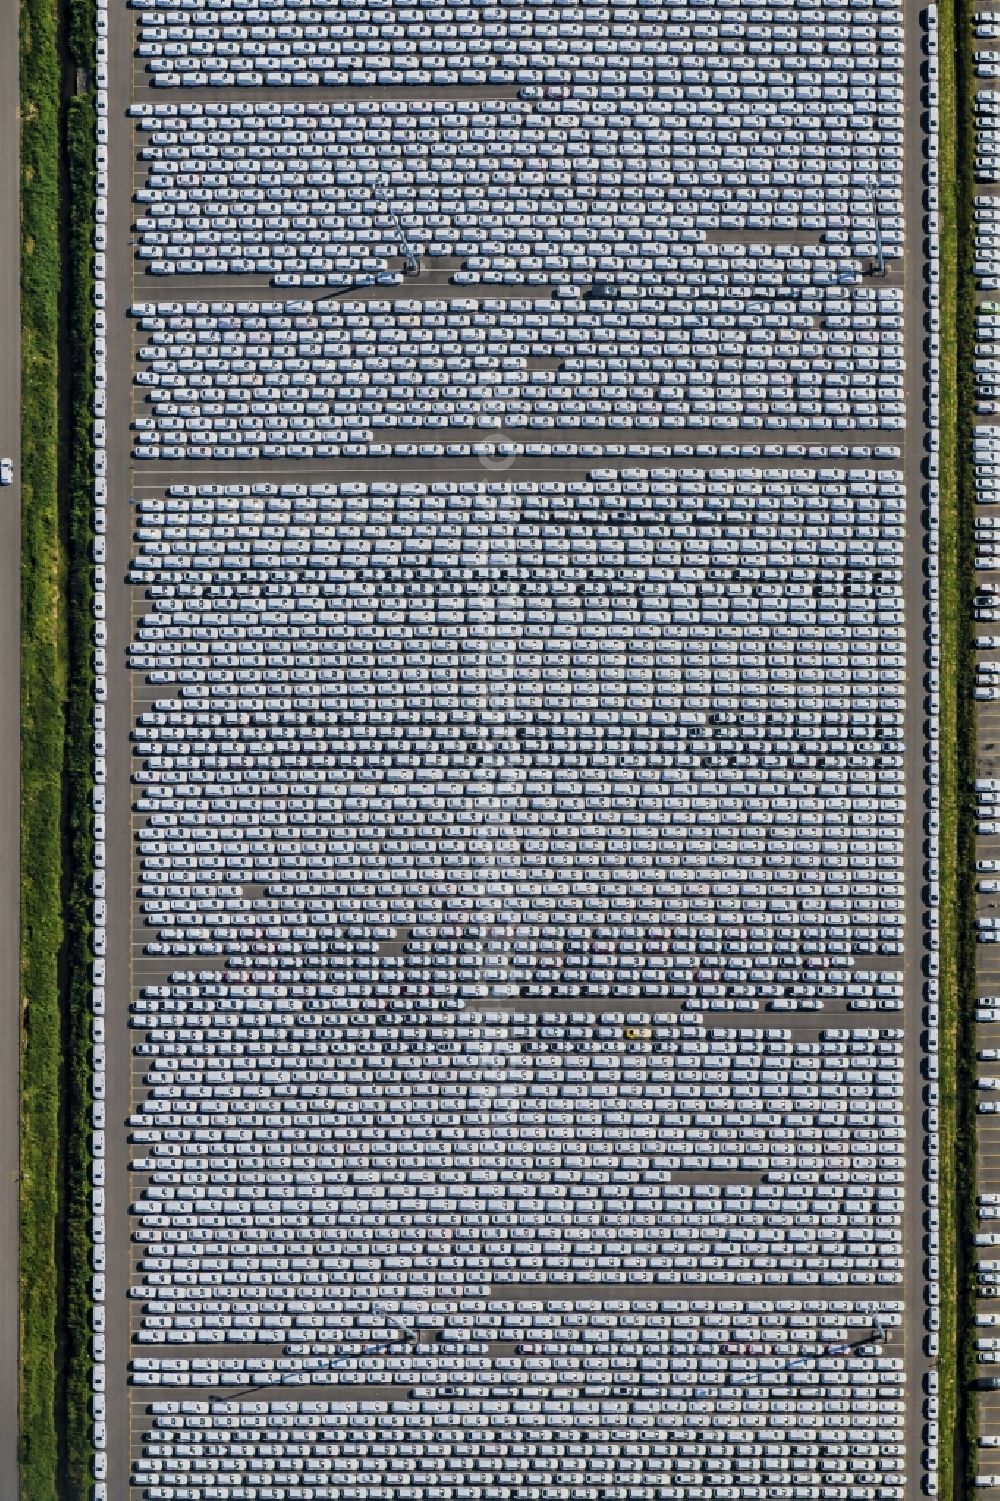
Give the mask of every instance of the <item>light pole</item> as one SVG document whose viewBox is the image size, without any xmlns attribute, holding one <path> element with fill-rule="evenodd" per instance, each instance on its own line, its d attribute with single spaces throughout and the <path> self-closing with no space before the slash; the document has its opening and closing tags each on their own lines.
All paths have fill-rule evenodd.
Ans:
<svg viewBox="0 0 1000 1501">
<path fill-rule="evenodd" d="M 417 275 L 420 271 L 420 260 L 408 239 L 405 229 L 399 216 L 389 202 L 388 187 L 383 176 L 379 181 L 379 185 L 385 196 L 385 202 L 376 205 L 391 221 L 399 241 L 403 259 L 403 270 L 405 275 Z"/>
</svg>

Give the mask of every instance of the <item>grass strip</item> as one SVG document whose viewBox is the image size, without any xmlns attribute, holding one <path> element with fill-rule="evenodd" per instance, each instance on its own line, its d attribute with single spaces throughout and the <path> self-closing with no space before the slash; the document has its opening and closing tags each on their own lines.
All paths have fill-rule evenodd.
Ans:
<svg viewBox="0 0 1000 1501">
<path fill-rule="evenodd" d="M 56 0 L 21 0 L 22 204 L 22 737 L 21 978 L 23 1019 L 21 1073 L 21 1348 L 19 1451 L 21 1497 L 86 1497 L 91 1487 L 91 1025 L 94 697 L 93 590 L 93 481 L 95 125 L 93 0 L 69 0 L 64 16 L 73 80 L 84 87 L 64 105 Z M 60 362 L 60 335 L 68 357 Z"/>
<path fill-rule="evenodd" d="M 21 1496 L 29 1501 L 56 1495 L 58 1445 L 56 1415 L 61 1053 L 61 1025 L 58 966 L 63 934 L 61 896 L 62 864 L 61 834 L 64 727 L 65 649 L 58 505 L 58 356 L 60 275 L 59 194 L 61 72 L 57 47 L 56 0 L 22 0 L 20 18 L 21 189 L 22 527 L 21 582 L 21 935 L 20 1358 L 19 1455 Z"/>
</svg>

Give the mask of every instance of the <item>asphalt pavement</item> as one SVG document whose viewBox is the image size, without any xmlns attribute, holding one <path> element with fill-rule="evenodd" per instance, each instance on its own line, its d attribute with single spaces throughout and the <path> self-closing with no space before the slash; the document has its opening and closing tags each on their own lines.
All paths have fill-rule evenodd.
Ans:
<svg viewBox="0 0 1000 1501">
<path fill-rule="evenodd" d="M 107 1076 L 106 1203 L 107 1244 L 106 1333 L 108 1468 L 108 1501 L 126 1501 L 129 1496 L 129 1390 L 125 1380 L 129 1356 L 129 1311 L 130 1250 L 128 1150 L 124 1122 L 130 1110 L 131 1035 L 127 1023 L 131 984 L 130 959 L 132 876 L 130 754 L 128 733 L 132 720 L 131 685 L 124 658 L 131 633 L 131 594 L 124 582 L 132 550 L 130 430 L 132 337 L 127 310 L 133 301 L 131 231 L 133 210 L 130 198 L 134 167 L 133 128 L 125 113 L 131 100 L 133 12 L 120 0 L 109 8 L 109 192 L 106 276 L 108 365 L 107 420 L 108 503 L 107 570 L 108 677 L 107 892 L 106 1072 Z"/>
<path fill-rule="evenodd" d="M 904 1287 L 905 1435 L 908 1497 L 921 1496 L 921 1456 L 923 1452 L 923 1398 L 926 1376 L 932 1362 L 926 1351 L 926 1264 L 924 1252 L 924 973 L 928 950 L 924 916 L 926 743 L 925 738 L 925 598 L 924 467 L 926 460 L 926 391 L 924 378 L 925 286 L 923 207 L 925 161 L 925 116 L 923 108 L 923 12 L 904 6 L 905 56 L 904 220 L 906 231 L 903 265 L 904 349 L 906 375 L 906 422 L 903 461 L 907 508 L 904 572 L 907 661 L 905 725 L 906 762 L 904 855 L 906 920 L 903 983 L 906 1190 L 903 1215 Z"/>
<path fill-rule="evenodd" d="M 1000 1114 L 977 1114 L 977 1191 L 984 1194 L 1000 1192 Z M 977 704 L 977 777 L 983 778 L 1000 777 L 1000 701 L 988 701 Z M 980 1437 L 998 1441 L 980 1448 L 976 1468 L 981 1474 L 1000 1476 L 1000 1392 L 989 1391 L 978 1393 L 978 1426 Z M 977 996 L 1000 995 L 1000 945 L 976 943 Z M 981 861 L 1000 860 L 1000 836 L 982 835 L 976 838 L 976 858 Z M 979 1024 L 976 1029 L 977 1049 L 1000 1048 L 1000 1024 Z M 999 897 L 980 892 L 976 898 L 977 916 L 997 917 Z M 986 1296 L 977 1299 L 976 1310 L 978 1316 L 1000 1315 L 1000 1299 Z M 967 1252 L 975 1260 L 1000 1258 L 1000 1248 L 976 1247 Z M 976 504 L 977 519 L 1000 518 L 1000 507 L 989 504 Z M 984 1061 L 976 1065 L 977 1076 L 1000 1077 L 1000 1065 Z M 981 1359 L 977 1373 L 986 1379 L 1000 1374 L 1000 1365 Z M 1000 623 L 975 621 L 973 628 L 977 635 L 1000 633 Z M 1000 582 L 1000 571 L 977 571 L 976 584 Z M 1000 1238 L 1000 1222 L 986 1219 L 976 1226 L 981 1234 L 995 1230 Z M 975 1331 L 978 1338 L 1000 1337 L 1000 1327 L 981 1326 Z M 1000 292 L 978 292 L 978 303 L 1000 303 Z M 997 652 L 986 650 L 975 653 L 977 662 L 996 660 Z M 977 184 L 977 193 L 996 193 L 997 185 Z M 998 1098 L 993 1092 L 977 1092 L 977 1102 Z M 981 418 L 984 424 L 995 425 L 996 416 Z M 979 86 L 989 87 L 984 79 Z"/>
</svg>

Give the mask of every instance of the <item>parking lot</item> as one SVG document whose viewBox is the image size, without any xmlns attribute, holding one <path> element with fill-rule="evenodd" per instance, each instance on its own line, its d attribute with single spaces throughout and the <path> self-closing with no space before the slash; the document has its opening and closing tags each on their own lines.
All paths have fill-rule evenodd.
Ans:
<svg viewBox="0 0 1000 1501">
<path fill-rule="evenodd" d="M 485 21 L 443 6 L 431 48 L 420 5 L 390 29 L 330 5 L 299 39 L 291 19 L 146 4 L 108 7 L 107 438 L 107 904 L 102 1484 L 109 1499 L 313 1495 L 501 1497 L 808 1494 L 908 1498 L 935 1490 L 933 1159 L 923 1138 L 926 995 L 923 482 L 926 418 L 920 89 L 928 39 L 922 19 L 894 4 L 832 12 L 751 10 L 717 25 L 682 5 Z"/>
</svg>

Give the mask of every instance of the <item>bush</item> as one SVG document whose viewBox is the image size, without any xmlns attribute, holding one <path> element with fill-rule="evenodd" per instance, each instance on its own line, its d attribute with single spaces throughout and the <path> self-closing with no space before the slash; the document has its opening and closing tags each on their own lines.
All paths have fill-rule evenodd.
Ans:
<svg viewBox="0 0 1000 1501">
<path fill-rule="evenodd" d="M 978 1401 L 973 1384 L 978 1370 L 974 1349 L 976 1296 L 975 1259 L 972 1237 L 978 1227 L 976 1205 L 978 1128 L 975 1104 L 976 998 L 975 879 L 975 801 L 973 790 L 977 758 L 977 714 L 973 698 L 974 672 L 973 630 L 975 474 L 972 457 L 976 394 L 974 377 L 976 288 L 973 269 L 975 234 L 975 70 L 973 50 L 974 6 L 967 0 L 954 0 L 955 52 L 954 128 L 955 190 L 956 423 L 954 452 L 955 514 L 955 599 L 954 664 L 957 693 L 955 774 L 957 794 L 957 849 L 955 882 L 957 1006 L 956 1048 L 955 1183 L 956 1373 L 955 1488 L 971 1494 L 977 1465 Z"/>
<path fill-rule="evenodd" d="M 68 564 L 66 581 L 69 666 L 65 758 L 67 825 L 66 981 L 66 1123 L 65 1288 L 66 1292 L 65 1469 L 71 1495 L 75 1478 L 88 1475 L 92 1459 L 90 1399 L 91 1375 L 91 1155 L 89 1147 L 92 1115 L 92 1011 L 93 753 L 94 656 L 93 641 L 93 401 L 94 397 L 93 232 L 95 213 L 95 106 L 89 94 L 70 101 L 67 117 L 67 170 L 70 274 L 67 318 L 71 350 L 69 474 L 66 490 Z"/>
<path fill-rule="evenodd" d="M 54 0 L 22 0 L 22 782 L 21 971 L 23 1026 L 21 1070 L 21 1387 L 19 1449 L 21 1495 L 27 1500 L 90 1494 L 90 1313 L 91 946 L 94 653 L 93 648 L 93 266 L 95 105 L 92 91 L 70 99 L 63 114 Z M 75 65 L 88 67 L 93 55 L 94 8 L 90 0 L 72 0 L 67 9 L 69 46 Z M 60 388 L 60 332 L 68 377 Z"/>
<path fill-rule="evenodd" d="M 28 1501 L 57 1494 L 56 1377 L 58 1274 L 56 1254 L 61 1074 L 61 1027 L 58 962 L 62 941 L 61 881 L 62 875 L 61 824 L 65 665 L 58 507 L 57 399 L 60 268 L 59 219 L 59 134 L 60 76 L 54 0 L 23 0 L 21 16 L 21 318 L 22 322 L 21 813 L 21 1004 L 22 1008 L 20 1250 L 21 1348 L 19 1455 L 22 1495 Z"/>
<path fill-rule="evenodd" d="M 975 131 L 973 113 L 972 5 L 966 0 L 944 0 L 940 6 L 941 378 L 941 903 L 940 1238 L 941 1255 L 940 1436 L 939 1495 L 970 1493 L 975 1473 L 978 1417 L 975 1390 L 975 1263 L 971 1240 L 976 1227 L 975 999 L 976 951 L 974 918 L 976 715 L 972 691 L 974 673 L 971 596 L 974 588 L 974 537 L 975 479 L 971 449 L 974 418 L 975 281 L 973 276 Z"/>
</svg>

